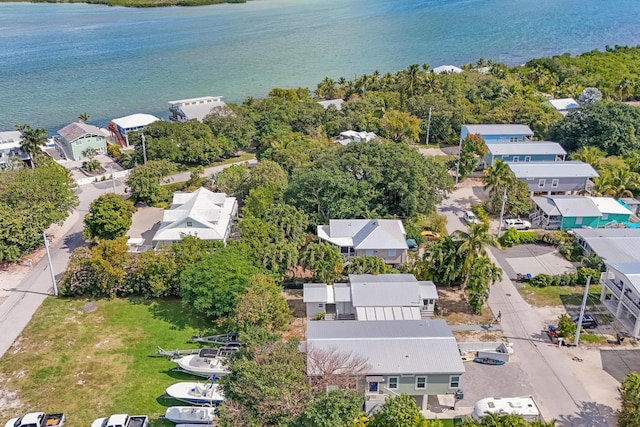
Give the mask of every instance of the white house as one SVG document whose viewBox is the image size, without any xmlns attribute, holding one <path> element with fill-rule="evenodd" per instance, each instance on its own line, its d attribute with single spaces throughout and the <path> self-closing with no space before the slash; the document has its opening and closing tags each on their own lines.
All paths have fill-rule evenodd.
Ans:
<svg viewBox="0 0 640 427">
<path fill-rule="evenodd" d="M 463 69 L 460 68 L 452 65 L 443 65 L 436 67 L 432 70 L 434 74 L 444 74 L 442 73 L 451 74 L 455 74 L 462 73 Z"/>
<path fill-rule="evenodd" d="M 377 135 L 373 132 L 360 132 L 352 130 L 341 132 L 338 138 L 335 142 L 345 146 L 353 142 L 359 142 L 363 141 L 365 142 L 369 142 L 377 138 Z"/>
<path fill-rule="evenodd" d="M 557 110 L 561 114 L 564 116 L 568 114 L 572 110 L 577 109 L 580 107 L 577 101 L 572 98 L 563 98 L 561 99 L 556 99 L 550 100 L 545 102 L 545 104 L 550 106 Z"/>
<path fill-rule="evenodd" d="M 225 242 L 231 233 L 232 219 L 237 213 L 237 203 L 235 197 L 227 197 L 225 193 L 214 193 L 202 187 L 192 193 L 184 193 L 180 192 L 174 193 L 173 201 L 169 210 L 165 210 L 160 227 L 152 239 L 155 249 L 161 244 L 168 245 L 182 241 L 182 235 L 192 235 L 204 240 L 217 240 Z"/>
<path fill-rule="evenodd" d="M 13 157 L 18 157 L 24 161 L 31 159 L 29 155 L 21 150 L 21 145 L 22 137 L 20 131 L 6 131 L 4 132 L 0 132 L 0 164 L 6 163 L 8 161 Z"/>
<path fill-rule="evenodd" d="M 339 220 L 330 220 L 329 225 L 320 225 L 317 229 L 317 233 L 320 240 L 330 243 L 339 247 L 341 252 L 348 258 L 352 256 L 379 256 L 388 264 L 400 264 L 406 262 L 408 247 L 406 240 L 406 232 L 401 221 L 393 219 L 341 219 Z"/>
<path fill-rule="evenodd" d="M 361 275 L 351 274 L 349 278 L 349 283 L 338 283 L 331 285 L 320 283 L 304 283 L 303 300 L 308 318 L 315 318 L 318 313 L 325 313 L 325 319 L 376 321 L 385 320 L 418 320 L 432 316 L 438 296 L 437 289 L 432 281 L 418 281 L 413 274 L 383 274 L 377 275 L 365 274 Z"/>
<path fill-rule="evenodd" d="M 128 133 L 134 131 L 140 131 L 150 124 L 161 120 L 157 117 L 149 114 L 138 113 L 118 118 L 112 119 L 108 126 L 108 128 L 117 144 L 124 148 L 129 147 Z"/>
<path fill-rule="evenodd" d="M 331 105 L 332 106 L 338 111 L 342 110 L 342 105 L 344 102 L 344 100 L 340 98 L 336 99 L 326 100 L 319 101 L 317 103 L 321 105 L 324 109 L 328 109 Z"/>
<path fill-rule="evenodd" d="M 208 115 L 214 113 L 224 116 L 230 114 L 230 110 L 224 101 L 222 101 L 222 96 L 207 96 L 205 97 L 193 98 L 173 101 L 169 101 L 169 109 L 171 113 L 170 120 L 174 121 L 183 122 L 194 119 L 201 121 Z"/>
</svg>

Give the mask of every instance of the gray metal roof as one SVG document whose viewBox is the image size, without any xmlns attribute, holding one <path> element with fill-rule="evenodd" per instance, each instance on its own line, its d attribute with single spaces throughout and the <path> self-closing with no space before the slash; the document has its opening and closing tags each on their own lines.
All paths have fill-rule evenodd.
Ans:
<svg viewBox="0 0 640 427">
<path fill-rule="evenodd" d="M 530 162 L 508 163 L 509 167 L 514 173 L 516 177 L 520 179 L 531 178 L 535 179 L 540 178 L 569 178 L 573 177 L 586 178 L 592 178 L 600 176 L 590 164 L 578 161 L 566 161 L 564 162 Z"/>
<path fill-rule="evenodd" d="M 367 374 L 459 374 L 465 371 L 455 339 L 445 321 L 441 320 L 384 320 L 375 322 L 357 321 L 323 321 L 307 323 L 307 350 L 336 350 L 344 353 L 358 355 L 366 358 L 370 367 Z M 315 372 L 309 372 L 312 376 Z"/>
<path fill-rule="evenodd" d="M 490 135 L 516 135 L 533 136 L 534 132 L 527 125 L 517 124 L 465 124 L 461 126 L 466 127 L 469 134 Z"/>
<path fill-rule="evenodd" d="M 396 321 L 403 320 L 421 320 L 422 318 L 421 312 L 419 307 L 385 307 L 356 307 L 356 319 L 359 321 L 373 321 L 396 320 Z"/>
<path fill-rule="evenodd" d="M 439 299 L 437 289 L 435 285 L 432 281 L 419 281 L 420 297 L 423 299 L 432 299 L 436 300 Z"/>
<path fill-rule="evenodd" d="M 631 229 L 627 228 L 621 229 L 615 229 L 577 229 L 573 231 L 577 237 L 585 242 L 591 251 L 609 263 L 620 263 L 618 264 L 640 262 L 640 229 Z"/>
<path fill-rule="evenodd" d="M 623 274 L 632 285 L 637 293 L 640 293 L 640 262 L 631 262 L 627 263 L 606 263 L 611 267 Z"/>
<path fill-rule="evenodd" d="M 487 146 L 490 153 L 495 156 L 496 155 L 567 155 L 566 151 L 557 142 L 540 141 L 540 142 L 498 143 L 488 143 Z"/>
<path fill-rule="evenodd" d="M 328 303 L 328 285 L 324 283 L 304 283 L 303 288 L 303 303 Z"/>
<path fill-rule="evenodd" d="M 351 290 L 352 302 L 354 307 L 408 307 L 420 305 L 420 292 L 418 282 L 413 274 L 405 274 L 355 275 L 353 274 L 348 276 L 351 284 Z"/>
<path fill-rule="evenodd" d="M 602 214 L 592 199 L 588 197 L 573 195 L 559 195 L 557 196 L 547 196 L 533 197 L 532 199 L 540 209 L 548 215 L 553 216 L 557 216 L 561 215 L 565 217 L 600 217 Z"/>
<path fill-rule="evenodd" d="M 336 283 L 333 285 L 334 293 L 334 298 L 335 302 L 347 302 L 351 301 L 351 286 L 347 283 Z"/>
</svg>

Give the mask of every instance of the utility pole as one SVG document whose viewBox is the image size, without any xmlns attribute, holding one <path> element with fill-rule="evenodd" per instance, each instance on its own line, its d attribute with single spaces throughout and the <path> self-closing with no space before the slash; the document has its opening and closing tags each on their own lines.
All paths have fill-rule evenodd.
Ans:
<svg viewBox="0 0 640 427">
<path fill-rule="evenodd" d="M 507 200 L 507 188 L 505 187 L 502 199 L 502 203 L 500 215 L 498 228 L 497 237 L 500 238 L 502 227 L 504 211 Z"/>
<path fill-rule="evenodd" d="M 115 178 L 113 172 L 113 168 L 114 167 L 110 166 L 111 177 L 113 190 L 113 193 L 116 194 L 116 189 Z"/>
<path fill-rule="evenodd" d="M 146 164 L 147 160 L 146 149 L 145 141 L 146 143 L 146 138 L 144 134 L 145 133 L 141 133 L 141 137 L 143 152 L 143 164 Z"/>
<path fill-rule="evenodd" d="M 428 123 L 426 135 L 426 139 L 425 141 L 427 146 L 429 144 L 430 128 L 432 113 L 432 107 L 430 107 L 429 110 L 428 119 Z"/>
<path fill-rule="evenodd" d="M 581 331 L 583 318 L 586 305 L 591 278 L 591 276 L 588 276 L 585 287 L 585 291 L 583 297 L 580 312 L 578 319 L 577 327 L 575 335 L 574 346 L 577 347 L 579 342 L 580 333 Z"/>
<path fill-rule="evenodd" d="M 42 235 L 44 240 L 44 244 L 48 261 L 49 271 L 50 269 L 51 278 L 53 286 L 54 294 L 56 296 L 58 296 L 58 292 L 57 285 L 54 272 L 49 249 L 49 243 L 45 232 L 43 232 Z"/>
<path fill-rule="evenodd" d="M 457 163 L 456 170 L 455 183 L 458 184 L 459 180 L 460 163 L 461 159 L 461 155 L 462 145 L 463 139 L 461 138 L 459 142 L 459 149 Z"/>
</svg>

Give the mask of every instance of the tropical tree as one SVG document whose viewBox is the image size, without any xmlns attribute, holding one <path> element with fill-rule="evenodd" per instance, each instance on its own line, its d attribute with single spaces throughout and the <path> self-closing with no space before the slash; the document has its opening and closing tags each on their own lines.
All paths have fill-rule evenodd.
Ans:
<svg viewBox="0 0 640 427">
<path fill-rule="evenodd" d="M 453 234 L 454 238 L 461 242 L 457 252 L 465 257 L 462 267 L 466 277 L 462 288 L 468 283 L 469 275 L 474 262 L 479 258 L 487 255 L 486 249 L 488 246 L 501 247 L 496 236 L 490 233 L 487 224 L 468 224 L 467 231 L 457 230 Z"/>
<path fill-rule="evenodd" d="M 400 395 L 387 398 L 380 411 L 376 412 L 372 417 L 368 425 L 370 427 L 387 427 L 391 426 L 406 427 L 443 427 L 442 421 L 438 420 L 428 420 L 422 415 L 413 398 L 405 394 Z"/>
<path fill-rule="evenodd" d="M 606 157 L 606 153 L 601 149 L 595 146 L 584 146 L 574 152 L 570 156 L 572 160 L 576 160 L 591 164 L 594 168 L 599 169 L 602 159 Z"/>
<path fill-rule="evenodd" d="M 459 164 L 458 171 L 460 179 L 462 179 L 468 174 L 472 172 L 476 169 L 478 163 L 488 151 L 488 149 L 481 136 L 472 134 L 464 139 L 461 144 L 461 149 L 459 157 Z"/>
<path fill-rule="evenodd" d="M 610 196 L 615 198 L 624 197 L 633 197 L 634 191 L 640 188 L 640 174 L 633 172 L 626 168 L 608 168 L 600 172 L 600 176 L 594 180 L 594 189 L 598 194 Z"/>
<path fill-rule="evenodd" d="M 488 257 L 484 256 L 475 259 L 468 276 L 467 285 L 465 289 L 469 303 L 476 314 L 481 314 L 483 305 L 487 301 L 489 294 L 489 287 L 502 278 L 502 271 L 499 267 L 492 263 Z"/>
<path fill-rule="evenodd" d="M 336 246 L 325 242 L 311 242 L 307 246 L 300 255 L 300 264 L 306 269 L 313 271 L 317 279 L 322 282 L 328 284 L 332 284 L 341 277 L 344 269 L 345 257 L 341 254 Z"/>
<path fill-rule="evenodd" d="M 501 196 L 504 190 L 515 177 L 508 165 L 501 159 L 496 159 L 495 163 L 485 170 L 484 182 L 486 190 L 489 190 L 490 195 L 493 196 L 497 195 Z"/>
<path fill-rule="evenodd" d="M 90 116 L 85 112 L 86 113 L 81 113 L 78 117 L 79 121 L 84 123 L 88 120 Z"/>
<path fill-rule="evenodd" d="M 419 139 L 420 128 L 421 120 L 407 112 L 392 110 L 384 113 L 384 115 L 380 121 L 380 126 L 383 131 L 383 136 L 384 136 L 395 142 L 416 143 Z"/>
<path fill-rule="evenodd" d="M 129 200 L 125 200 L 119 195 L 109 193 L 100 196 L 91 203 L 88 214 L 84 218 L 85 227 L 82 235 L 87 239 L 103 239 L 112 240 L 125 235 L 132 223 L 132 216 L 135 210 L 133 203 Z"/>
<path fill-rule="evenodd" d="M 364 403 L 364 397 L 359 393 L 353 390 L 343 390 L 340 389 L 327 392 L 322 392 L 315 395 L 312 400 L 307 406 L 305 410 L 290 427 L 352 427 L 355 419 L 363 415 L 361 408 Z"/>
<path fill-rule="evenodd" d="M 618 425 L 621 427 L 632 427 L 640 425 L 640 376 L 637 372 L 631 371 L 623 380 L 619 389 L 620 391 L 621 408 L 618 412 Z"/>
<path fill-rule="evenodd" d="M 28 125 L 25 124 L 21 125 L 16 125 L 16 129 L 21 133 L 21 142 L 20 144 L 21 150 L 29 155 L 31 159 L 31 167 L 35 168 L 35 157 L 39 152 L 40 147 L 46 145 L 48 133 L 44 128 L 38 128 L 34 129 Z"/>
<path fill-rule="evenodd" d="M 176 165 L 166 160 L 157 160 L 155 161 L 150 161 L 143 165 L 136 167 L 127 179 L 127 185 L 129 188 L 132 199 L 142 201 L 148 203 L 156 203 L 164 199 L 169 196 L 169 192 L 161 184 L 167 182 L 167 176 L 176 171 L 177 169 Z"/>
<path fill-rule="evenodd" d="M 375 256 L 371 256 L 363 255 L 365 256 L 354 257 L 350 258 L 346 267 L 345 272 L 347 274 L 386 274 L 391 272 L 392 268 L 387 264 L 386 264 L 382 258 Z"/>
</svg>

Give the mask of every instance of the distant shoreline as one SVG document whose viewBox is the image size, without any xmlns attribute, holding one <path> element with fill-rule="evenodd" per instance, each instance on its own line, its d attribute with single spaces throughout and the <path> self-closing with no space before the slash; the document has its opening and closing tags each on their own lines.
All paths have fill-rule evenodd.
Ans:
<svg viewBox="0 0 640 427">
<path fill-rule="evenodd" d="M 27 3 L 76 3 L 93 4 L 111 6 L 129 7 L 134 8 L 144 8 L 167 7 L 180 6 L 184 7 L 203 6 L 230 3 L 228 4 L 245 3 L 249 0 L 84 0 L 23 0 L 0 0 L 0 3 L 16 2 Z"/>
</svg>

